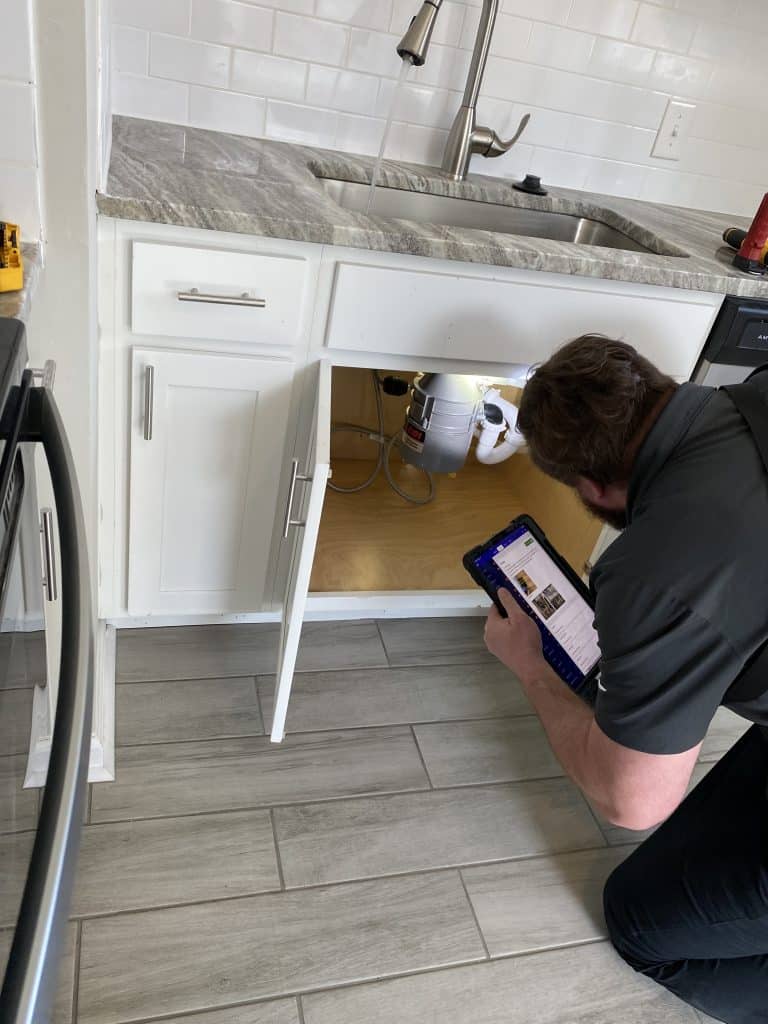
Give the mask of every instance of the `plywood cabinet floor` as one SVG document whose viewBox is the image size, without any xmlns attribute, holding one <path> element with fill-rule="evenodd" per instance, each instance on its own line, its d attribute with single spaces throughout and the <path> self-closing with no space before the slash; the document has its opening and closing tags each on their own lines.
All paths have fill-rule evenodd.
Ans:
<svg viewBox="0 0 768 1024">
<path fill-rule="evenodd" d="M 571 491 L 545 478 L 524 455 L 514 455 L 508 464 L 487 467 L 470 459 L 459 473 L 435 475 L 436 497 L 428 506 L 411 505 L 394 492 L 381 473 L 368 489 L 351 495 L 327 490 L 310 585 L 310 592 L 434 590 L 465 590 L 473 586 L 460 561 L 465 552 L 504 527 L 512 518 L 523 513 L 532 515 L 575 569 L 581 573 L 600 535 L 601 524 L 584 511 Z M 332 463 L 334 484 L 352 487 L 369 477 L 373 463 L 359 459 L 337 459 Z M 424 474 L 393 455 L 391 462 L 393 478 L 404 491 L 418 497 L 428 492 Z"/>
<path fill-rule="evenodd" d="M 222 635 L 203 627 L 182 638 L 173 630 L 134 631 L 120 641 L 118 709 L 122 709 L 116 783 L 93 787 L 74 904 L 76 940 L 56 1024 L 123 1024 L 161 1020 L 168 1024 L 412 1024 L 422 1021 L 568 1024 L 577 1019 L 597 1024 L 699 1024 L 694 1012 L 624 966 L 605 941 L 599 896 L 604 877 L 631 847 L 616 844 L 548 754 L 542 732 L 514 678 L 482 652 L 482 618 L 410 623 L 354 624 L 365 631 L 366 667 L 360 667 L 360 637 L 322 625 L 334 639 L 335 665 L 328 664 L 327 643 L 313 630 L 305 634 L 284 744 L 269 744 L 271 678 L 215 662 Z M 709 757 L 728 745 L 732 722 L 719 720 Z M 269 637 L 244 627 L 240 651 L 260 649 Z M 177 639 L 173 679 L 162 682 L 162 670 Z M 1 836 L 3 862 L 24 836 Z M 219 704 L 211 729 L 200 710 Z"/>
</svg>

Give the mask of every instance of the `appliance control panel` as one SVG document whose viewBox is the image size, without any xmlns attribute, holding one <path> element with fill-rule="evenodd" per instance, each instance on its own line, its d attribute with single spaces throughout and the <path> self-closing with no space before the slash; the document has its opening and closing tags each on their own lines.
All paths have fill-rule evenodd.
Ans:
<svg viewBox="0 0 768 1024">
<path fill-rule="evenodd" d="M 758 366 L 768 361 L 768 300 L 731 296 L 727 296 L 724 301 L 702 353 L 702 358 L 708 362 L 741 366 Z"/>
<path fill-rule="evenodd" d="M 749 318 L 745 324 L 741 327 L 740 335 L 737 345 L 738 348 L 755 350 L 763 350 L 768 352 L 768 312 L 766 312 L 760 317 Z"/>
</svg>

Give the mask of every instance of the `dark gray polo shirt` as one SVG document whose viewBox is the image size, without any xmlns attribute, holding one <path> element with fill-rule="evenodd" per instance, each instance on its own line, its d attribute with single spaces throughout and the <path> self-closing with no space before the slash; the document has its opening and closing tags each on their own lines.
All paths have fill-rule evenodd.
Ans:
<svg viewBox="0 0 768 1024">
<path fill-rule="evenodd" d="M 688 382 L 678 389 L 650 431 L 635 460 L 628 493 L 628 527 L 596 563 L 590 582 L 596 601 L 596 621 L 602 655 L 601 684 L 595 707 L 596 719 L 603 731 L 618 743 L 643 752 L 665 754 L 686 751 L 701 741 L 719 704 L 751 654 L 768 638 L 768 478 L 746 424 L 725 393 Z M 768 724 L 768 695 L 745 703 L 726 705 L 749 720 Z M 768 400 L 767 372 L 754 380 Z"/>
</svg>

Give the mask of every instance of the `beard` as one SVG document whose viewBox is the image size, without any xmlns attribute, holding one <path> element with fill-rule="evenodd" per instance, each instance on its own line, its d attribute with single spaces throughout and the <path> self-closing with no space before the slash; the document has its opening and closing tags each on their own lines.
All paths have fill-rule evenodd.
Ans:
<svg viewBox="0 0 768 1024">
<path fill-rule="evenodd" d="M 624 530 L 628 524 L 626 510 L 624 509 L 605 509 L 594 504 L 583 497 L 579 496 L 582 503 L 589 513 L 618 531 Z"/>
</svg>

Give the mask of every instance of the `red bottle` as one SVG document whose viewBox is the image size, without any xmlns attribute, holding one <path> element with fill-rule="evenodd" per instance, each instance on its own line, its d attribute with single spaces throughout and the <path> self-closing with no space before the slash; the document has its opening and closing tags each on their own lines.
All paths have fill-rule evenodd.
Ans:
<svg viewBox="0 0 768 1024">
<path fill-rule="evenodd" d="M 758 274 L 764 274 L 768 268 L 763 261 L 762 256 L 768 242 L 768 193 L 766 193 L 756 214 L 738 253 L 734 258 L 734 265 L 738 268 L 749 273 Z"/>
</svg>

